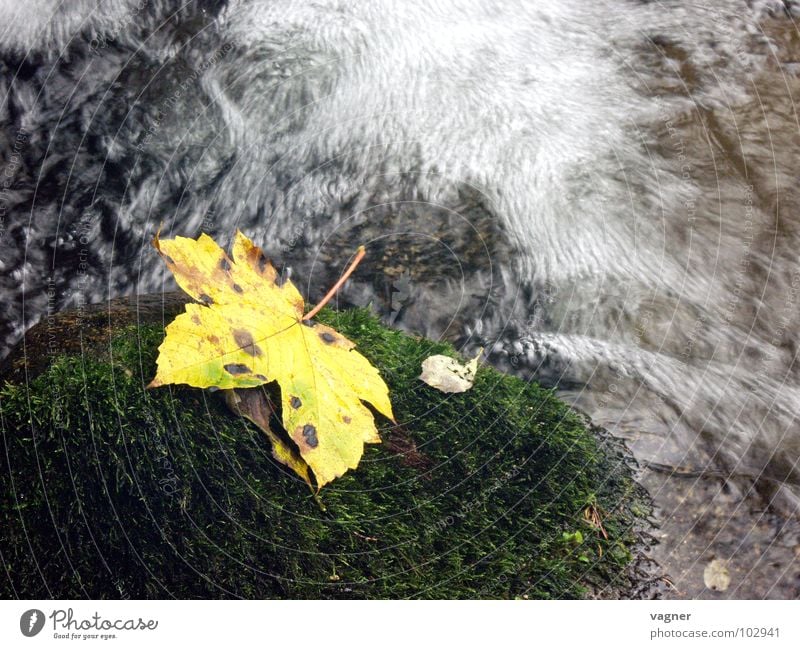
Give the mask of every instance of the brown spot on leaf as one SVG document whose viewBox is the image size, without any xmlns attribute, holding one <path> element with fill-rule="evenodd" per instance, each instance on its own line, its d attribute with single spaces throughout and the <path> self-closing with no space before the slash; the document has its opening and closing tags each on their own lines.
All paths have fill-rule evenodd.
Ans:
<svg viewBox="0 0 800 649">
<path fill-rule="evenodd" d="M 316 428 L 311 424 L 307 424 L 303 426 L 302 435 L 309 447 L 314 448 L 318 447 L 318 441 Z"/>
<path fill-rule="evenodd" d="M 290 404 L 292 408 L 297 409 L 301 407 L 302 403 L 302 401 L 296 396 L 292 396 L 290 400 Z"/>
<path fill-rule="evenodd" d="M 239 284 L 235 283 L 233 283 L 232 287 L 234 290 L 236 292 L 240 294 L 243 293 L 243 289 L 242 288 Z"/>
<path fill-rule="evenodd" d="M 326 331 L 319 334 L 320 337 L 325 343 L 330 344 L 334 342 L 335 342 L 336 338 L 334 335 L 329 332 Z"/>
<path fill-rule="evenodd" d="M 244 329 L 237 329 L 232 332 L 236 344 L 246 353 L 254 357 L 262 355 L 262 351 L 259 346 L 255 344 L 254 340 L 251 333 Z"/>
<path fill-rule="evenodd" d="M 230 270 L 231 266 L 229 260 L 225 257 L 223 255 L 223 257 L 220 261 L 219 265 L 220 269 L 226 272 Z"/>
<path fill-rule="evenodd" d="M 350 416 L 344 415 L 342 418 L 343 422 L 347 424 L 351 423 L 352 420 Z"/>
<path fill-rule="evenodd" d="M 247 365 L 231 363 L 223 366 L 226 371 L 232 375 L 248 374 L 251 373 L 251 369 Z"/>
<path fill-rule="evenodd" d="M 199 296 L 199 301 L 208 306 L 214 304 L 214 300 L 208 295 L 204 293 Z"/>
<path fill-rule="evenodd" d="M 219 345 L 220 341 L 218 336 L 214 334 L 213 334 L 208 337 L 209 342 L 211 342 L 214 346 Z"/>
<path fill-rule="evenodd" d="M 192 322 L 196 325 L 201 325 L 201 321 L 198 315 L 197 314 L 193 314 L 191 318 Z"/>
<path fill-rule="evenodd" d="M 259 272 L 263 274 L 266 268 L 269 263 L 267 259 L 261 250 L 257 248 L 257 255 L 256 264 Z"/>
</svg>

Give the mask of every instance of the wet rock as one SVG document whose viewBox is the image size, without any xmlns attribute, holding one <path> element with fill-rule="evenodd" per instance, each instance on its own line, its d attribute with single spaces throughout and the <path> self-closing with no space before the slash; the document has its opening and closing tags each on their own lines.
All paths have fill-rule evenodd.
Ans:
<svg viewBox="0 0 800 649">
<path fill-rule="evenodd" d="M 267 437 L 245 420 L 230 413 L 217 393 L 175 386 L 146 391 L 165 324 L 183 307 L 183 295 L 126 297 L 98 307 L 57 314 L 36 326 L 3 365 L 0 403 L 7 468 L 0 473 L 0 551 L 11 570 L 0 588 L 4 597 L 115 598 L 121 597 L 376 598 L 514 598 L 632 597 L 652 595 L 657 578 L 644 557 L 649 500 L 633 479 L 631 459 L 620 443 L 590 426 L 545 389 L 484 367 L 478 371 L 473 390 L 455 395 L 419 388 L 419 362 L 433 353 L 454 353 L 446 344 L 413 338 L 382 326 L 365 310 L 320 313 L 319 319 L 345 333 L 382 372 L 391 390 L 397 424 L 381 421 L 382 444 L 368 448 L 361 465 L 314 496 L 303 483 L 273 460 Z"/>
</svg>

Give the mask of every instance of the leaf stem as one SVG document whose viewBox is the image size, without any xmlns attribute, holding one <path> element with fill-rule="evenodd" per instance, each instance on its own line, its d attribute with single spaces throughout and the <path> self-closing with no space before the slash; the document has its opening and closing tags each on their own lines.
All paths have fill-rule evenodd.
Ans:
<svg viewBox="0 0 800 649">
<path fill-rule="evenodd" d="M 311 320 L 335 294 L 341 287 L 353 272 L 365 255 L 365 248 L 363 245 L 358 248 L 355 258 L 344 273 L 324 297 L 311 311 L 304 316 L 303 320 Z"/>
</svg>

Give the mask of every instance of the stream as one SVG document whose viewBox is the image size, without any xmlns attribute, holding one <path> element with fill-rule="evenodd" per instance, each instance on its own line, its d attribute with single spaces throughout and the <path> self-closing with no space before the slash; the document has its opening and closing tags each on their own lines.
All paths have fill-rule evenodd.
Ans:
<svg viewBox="0 0 800 649">
<path fill-rule="evenodd" d="M 58 309 L 176 288 L 150 245 L 153 237 L 210 235 L 227 245 L 238 227 L 261 246 L 312 303 L 321 298 L 363 243 L 368 255 L 338 298 L 340 304 L 370 306 L 391 326 L 452 342 L 467 355 L 483 346 L 488 363 L 546 385 L 628 444 L 642 465 L 641 479 L 655 499 L 659 524 L 653 555 L 667 570 L 664 597 L 800 598 L 800 365 L 800 185 L 800 122 L 795 102 L 800 96 L 800 8 L 793 2 L 731 1 L 720 7 L 684 2 L 597 1 L 592 3 L 461 0 L 361 3 L 344 0 L 298 3 L 279 0 L 180 3 L 142 1 L 36 3 L 0 3 L 0 293 L 5 313 L 0 325 L 1 356 L 20 340 L 25 328 Z M 711 588 L 703 574 L 713 560 L 725 565 L 731 582 Z"/>
</svg>

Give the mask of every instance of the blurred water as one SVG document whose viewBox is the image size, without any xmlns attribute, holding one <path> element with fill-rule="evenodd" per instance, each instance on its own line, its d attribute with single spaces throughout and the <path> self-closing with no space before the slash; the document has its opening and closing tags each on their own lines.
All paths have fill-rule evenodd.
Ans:
<svg viewBox="0 0 800 649">
<path fill-rule="evenodd" d="M 469 350 L 484 345 L 497 366 L 551 384 L 599 423 L 630 440 L 639 457 L 711 482 L 699 490 L 697 507 L 723 484 L 727 507 L 740 507 L 751 488 L 784 514 L 798 510 L 800 439 L 795 417 L 800 401 L 798 366 L 798 187 L 800 45 L 793 2 L 729 2 L 723 8 L 695 3 L 610 0 L 583 4 L 464 0 L 392 3 L 247 1 L 219 3 L 122 2 L 20 3 L 0 1 L 0 70 L 0 295 L 8 310 L 1 331 L 6 348 L 49 310 L 172 286 L 148 243 L 160 225 L 164 236 L 209 233 L 227 242 L 240 227 L 292 273 L 311 302 L 320 298 L 362 242 L 369 254 L 341 298 L 348 303 L 370 304 L 395 326 L 453 341 Z M 770 583 L 796 588 L 797 568 L 790 562 Z M 720 519 L 758 529 L 747 504 L 747 513 Z M 673 483 L 656 484 L 669 517 Z"/>
</svg>

